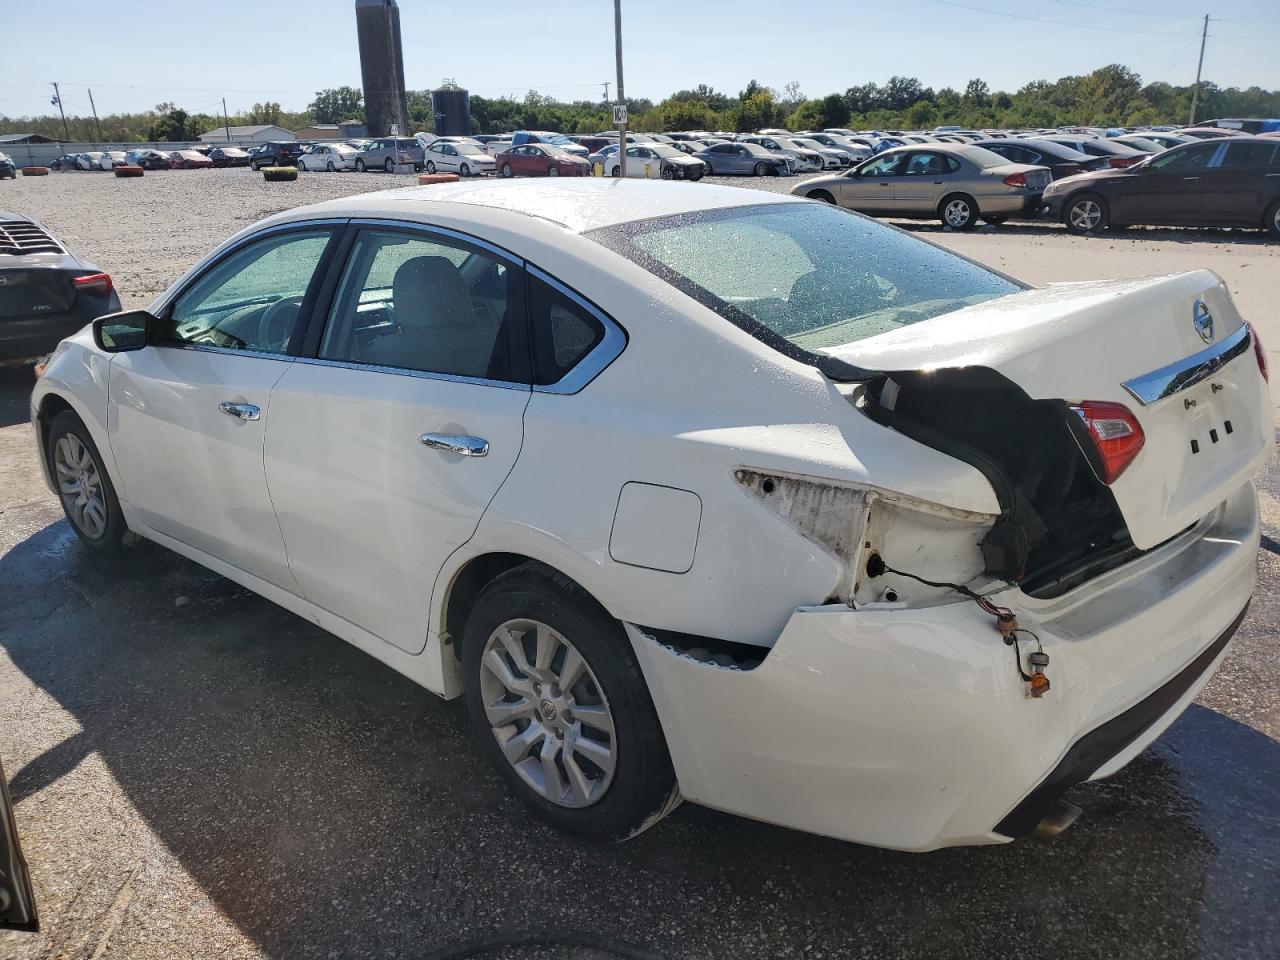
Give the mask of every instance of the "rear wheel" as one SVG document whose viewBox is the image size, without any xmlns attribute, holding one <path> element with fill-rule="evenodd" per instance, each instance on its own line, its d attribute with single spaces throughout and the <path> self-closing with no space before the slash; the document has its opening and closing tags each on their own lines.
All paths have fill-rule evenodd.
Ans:
<svg viewBox="0 0 1280 960">
<path fill-rule="evenodd" d="M 584 839 L 603 841 L 628 839 L 650 826 L 678 804 L 677 786 L 662 731 L 639 666 L 621 625 L 573 582 L 539 564 L 526 564 L 498 577 L 480 593 L 464 630 L 462 657 L 465 693 L 473 729 L 484 751 L 509 786 L 535 814 L 558 829 Z"/>
<path fill-rule="evenodd" d="M 1063 222 L 1069 232 L 1079 235 L 1090 235 L 1099 233 L 1107 228 L 1109 217 L 1106 203 L 1100 196 L 1086 193 L 1072 198 L 1068 201 L 1063 210 Z"/>
<path fill-rule="evenodd" d="M 940 218 L 944 226 L 956 230 L 964 230 L 971 229 L 976 223 L 979 216 L 979 211 L 976 203 L 973 198 L 962 194 L 956 194 L 945 197 L 939 207 Z"/>
<path fill-rule="evenodd" d="M 53 478 L 66 516 L 76 534 L 89 549 L 102 554 L 115 554 L 121 552 L 128 531 L 114 489 L 95 444 L 78 416 L 68 409 L 56 416 L 50 426 L 47 447 L 50 474 Z"/>
<path fill-rule="evenodd" d="M 1267 212 L 1265 220 L 1265 227 L 1270 236 L 1275 239 L 1280 239 L 1280 200 L 1271 205 Z"/>
</svg>

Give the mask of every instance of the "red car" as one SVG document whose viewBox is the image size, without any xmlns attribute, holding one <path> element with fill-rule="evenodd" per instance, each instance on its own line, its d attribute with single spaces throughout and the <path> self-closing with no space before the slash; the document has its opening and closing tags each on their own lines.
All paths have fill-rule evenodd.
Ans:
<svg viewBox="0 0 1280 960">
<path fill-rule="evenodd" d="M 497 169 L 502 177 L 525 176 L 587 176 L 590 171 L 590 165 L 585 159 L 568 153 L 553 144 L 526 143 L 499 153 L 494 157 Z"/>
<path fill-rule="evenodd" d="M 187 149 L 170 152 L 169 157 L 169 164 L 171 169 L 188 169 L 213 168 L 213 161 L 196 150 Z"/>
</svg>

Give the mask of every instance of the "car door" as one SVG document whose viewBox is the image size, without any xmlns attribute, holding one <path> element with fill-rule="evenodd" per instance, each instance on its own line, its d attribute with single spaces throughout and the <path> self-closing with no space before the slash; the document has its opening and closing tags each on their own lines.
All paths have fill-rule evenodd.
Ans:
<svg viewBox="0 0 1280 960">
<path fill-rule="evenodd" d="M 1161 154 L 1112 184 L 1107 196 L 1111 206 L 1111 220 L 1115 223 L 1188 225 L 1200 224 L 1204 216 L 1205 202 L 1204 174 L 1217 163 L 1221 153 L 1225 152 L 1226 143 L 1214 141 L 1194 145 Z"/>
<path fill-rule="evenodd" d="M 277 230 L 236 246 L 191 279 L 162 312 L 153 346 L 113 356 L 109 371 L 107 426 L 112 455 L 120 468 L 121 496 L 147 528 L 284 588 L 294 589 L 262 468 L 264 434 L 270 420 L 270 389 L 292 363 L 303 317 L 319 283 L 320 267 L 332 248 L 334 228 L 327 224 Z"/>
<path fill-rule="evenodd" d="M 1269 172 L 1273 169 L 1270 165 L 1280 147 L 1280 143 L 1268 143 L 1264 141 L 1228 142 L 1219 162 L 1202 173 L 1200 186 L 1203 190 L 1203 215 L 1205 224 L 1235 224 L 1255 226 L 1261 222 L 1268 205 L 1267 190 Z"/>
<path fill-rule="evenodd" d="M 950 166 L 949 158 L 933 151 L 911 151 L 901 169 L 901 173 L 893 182 L 893 210 L 900 213 L 911 214 L 931 213 L 936 210 L 942 198 L 950 189 L 953 175 Z"/>
<path fill-rule="evenodd" d="M 471 538 L 486 507 L 515 463 L 523 438 L 523 413 L 530 397 L 521 265 L 494 248 L 424 226 L 360 225 L 312 353 L 290 367 L 273 387 L 265 457 L 266 474 L 293 575 L 305 598 L 399 648 L 416 654 L 426 644 L 432 584 L 448 555 Z"/>
<path fill-rule="evenodd" d="M 891 214 L 895 211 L 895 186 L 906 160 L 906 153 L 892 153 L 881 155 L 850 172 L 839 184 L 839 201 L 841 205 L 861 212 Z"/>
</svg>

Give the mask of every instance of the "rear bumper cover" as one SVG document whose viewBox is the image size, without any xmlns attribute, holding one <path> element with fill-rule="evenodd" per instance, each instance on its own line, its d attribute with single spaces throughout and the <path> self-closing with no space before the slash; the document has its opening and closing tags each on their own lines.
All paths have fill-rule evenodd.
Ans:
<svg viewBox="0 0 1280 960">
<path fill-rule="evenodd" d="M 110 308 L 42 315 L 31 317 L 0 319 L 0 363 L 9 363 L 33 361 L 51 352 L 61 340 L 77 332 L 99 315 L 112 312 Z"/>
<path fill-rule="evenodd" d="M 1259 528 L 1256 494 L 1248 482 L 1193 530 L 1051 602 L 1034 600 L 1011 588 L 998 596 L 1044 643 L 1053 688 L 1042 700 L 1028 699 L 1012 658 L 988 616 L 968 601 L 910 610 L 880 603 L 853 609 L 838 604 L 798 609 L 763 662 L 750 671 L 694 661 L 627 625 L 665 733 L 682 791 L 688 799 L 729 812 L 833 837 L 903 850 L 924 851 L 952 845 L 1007 842 L 1050 799 L 1074 783 L 1115 773 L 1168 727 L 1210 678 L 1253 591 Z"/>
</svg>

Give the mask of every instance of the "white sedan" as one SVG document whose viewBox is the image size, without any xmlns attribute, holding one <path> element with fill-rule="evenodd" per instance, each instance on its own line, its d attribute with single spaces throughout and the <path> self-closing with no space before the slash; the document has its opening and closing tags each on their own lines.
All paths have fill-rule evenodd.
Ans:
<svg viewBox="0 0 1280 960">
<path fill-rule="evenodd" d="M 707 172 L 707 164 L 671 146 L 654 142 L 649 142 L 627 147 L 627 176 L 652 179 L 667 179 L 700 180 Z M 620 177 L 620 160 L 615 150 L 604 162 L 604 174 L 611 177 Z"/>
<path fill-rule="evenodd" d="M 998 842 L 1067 824 L 1066 788 L 1119 770 L 1174 721 L 1216 669 L 1253 593 L 1260 518 L 1253 480 L 1274 433 L 1261 347 L 1212 272 L 1032 288 L 907 233 L 820 203 L 767 192 L 589 178 L 514 182 L 481 181 L 362 194 L 280 213 L 227 240 L 149 307 L 102 318 L 58 347 L 32 393 L 32 418 L 47 478 L 89 554 L 112 554 L 142 536 L 206 566 L 345 639 L 438 695 L 465 698 L 479 747 L 533 814 L 581 838 L 625 839 L 651 826 L 683 799 L 820 834 L 906 850 Z"/>
<path fill-rule="evenodd" d="M 340 144 L 319 144 L 298 157 L 298 168 L 305 171 L 323 171 L 332 172 L 354 170 L 358 151 L 348 145 Z"/>
<path fill-rule="evenodd" d="M 445 172 L 468 176 L 495 172 L 495 159 L 487 154 L 483 146 L 478 143 L 460 139 L 451 139 L 439 138 L 425 150 L 426 169 L 428 173 Z"/>
</svg>

